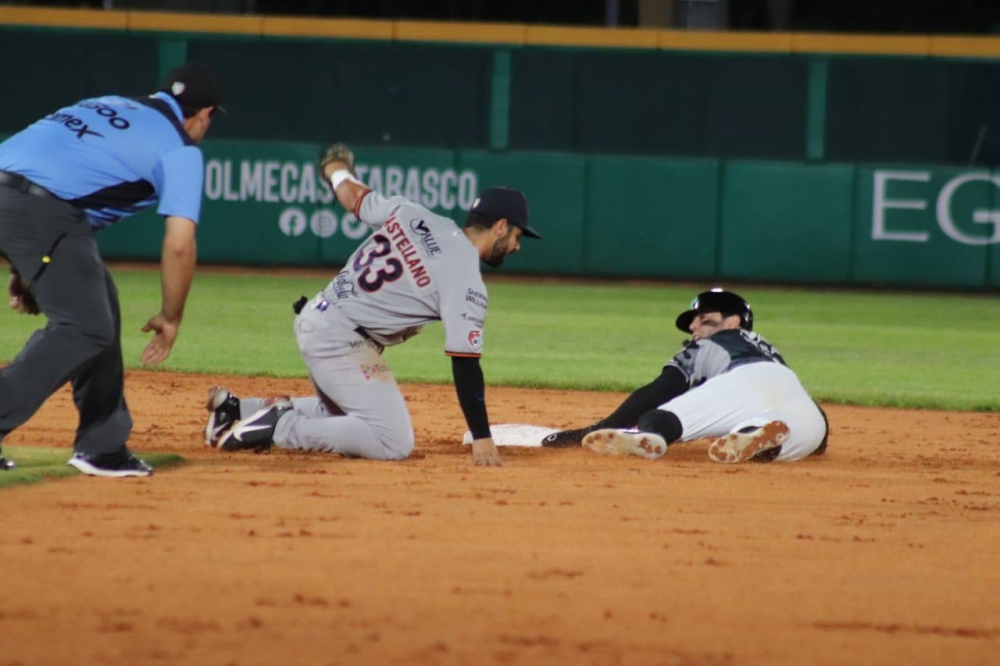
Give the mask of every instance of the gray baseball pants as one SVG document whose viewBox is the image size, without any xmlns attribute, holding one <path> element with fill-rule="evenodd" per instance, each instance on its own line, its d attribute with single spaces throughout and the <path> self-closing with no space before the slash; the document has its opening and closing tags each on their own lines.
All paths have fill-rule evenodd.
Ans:
<svg viewBox="0 0 1000 666">
<path fill-rule="evenodd" d="M 382 346 L 365 337 L 350 320 L 343 316 L 333 303 L 324 306 L 318 296 L 308 303 L 295 320 L 294 329 L 299 349 L 317 393 L 316 397 L 294 398 L 293 409 L 279 419 L 273 439 L 274 445 L 280 448 L 339 453 L 347 456 L 384 460 L 399 460 L 409 456 L 414 447 L 414 433 L 405 401 L 393 375 L 381 354 Z M 241 403 L 241 414 L 244 418 L 263 405 L 263 399 L 243 399 Z"/>
</svg>

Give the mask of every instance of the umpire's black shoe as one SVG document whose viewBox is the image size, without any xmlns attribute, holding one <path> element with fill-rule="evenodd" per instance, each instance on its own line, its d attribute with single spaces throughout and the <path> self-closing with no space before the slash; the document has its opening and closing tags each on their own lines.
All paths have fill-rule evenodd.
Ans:
<svg viewBox="0 0 1000 666">
<path fill-rule="evenodd" d="M 0 471 L 12 470 L 12 469 L 16 468 L 15 462 L 6 458 L 2 454 L 2 450 L 0 450 Z"/>
<path fill-rule="evenodd" d="M 273 439 L 277 423 L 284 414 L 293 408 L 291 400 L 282 396 L 248 417 L 235 423 L 229 430 L 220 437 L 218 447 L 225 451 L 234 451 L 246 449 L 251 449 L 258 453 L 268 451 L 273 444 Z"/>
<path fill-rule="evenodd" d="M 151 476 L 154 472 L 153 467 L 133 455 L 127 448 L 118 452 L 103 454 L 95 454 L 75 453 L 67 464 L 88 475 L 110 477 L 142 477 Z"/>
</svg>

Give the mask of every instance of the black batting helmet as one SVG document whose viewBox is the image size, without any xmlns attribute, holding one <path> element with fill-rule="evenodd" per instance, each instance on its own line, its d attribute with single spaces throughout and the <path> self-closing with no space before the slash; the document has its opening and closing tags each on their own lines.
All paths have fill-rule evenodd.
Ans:
<svg viewBox="0 0 1000 666">
<path fill-rule="evenodd" d="M 753 331 L 753 314 L 748 302 L 736 293 L 724 290 L 720 288 L 715 288 L 708 291 L 702 292 L 692 301 L 690 309 L 680 314 L 675 321 L 678 329 L 685 333 L 690 333 L 689 328 L 696 315 L 705 313 L 718 312 L 724 316 L 736 315 L 740 317 L 742 328 Z"/>
</svg>

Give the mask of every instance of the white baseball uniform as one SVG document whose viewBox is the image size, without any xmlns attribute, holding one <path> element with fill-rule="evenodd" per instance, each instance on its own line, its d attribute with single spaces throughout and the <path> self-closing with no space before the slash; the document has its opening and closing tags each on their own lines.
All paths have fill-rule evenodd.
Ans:
<svg viewBox="0 0 1000 666">
<path fill-rule="evenodd" d="M 786 366 L 780 354 L 758 334 L 742 329 L 720 331 L 709 337 L 687 345 L 667 364 L 681 371 L 691 389 L 657 408 L 674 413 L 680 421 L 683 429 L 681 441 L 724 436 L 750 426 L 760 426 L 779 419 L 789 425 L 789 436 L 776 460 L 793 461 L 806 457 L 820 446 L 826 434 L 826 423 L 818 407 L 806 391 L 793 371 Z"/>
</svg>

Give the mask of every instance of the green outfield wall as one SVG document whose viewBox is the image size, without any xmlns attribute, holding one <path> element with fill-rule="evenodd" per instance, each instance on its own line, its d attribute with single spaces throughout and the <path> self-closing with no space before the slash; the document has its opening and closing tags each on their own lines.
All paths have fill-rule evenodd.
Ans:
<svg viewBox="0 0 1000 666">
<path fill-rule="evenodd" d="M 517 152 L 459 151 L 357 147 L 358 176 L 370 186 L 388 195 L 402 195 L 461 222 L 480 188 L 496 184 L 517 186 L 529 195 L 532 223 L 546 237 L 541 241 L 526 240 L 502 270 L 517 273 L 696 280 L 752 280 L 778 282 L 990 289 L 1000 287 L 1000 261 L 994 256 L 1000 243 L 1000 173 L 987 170 L 919 166 L 830 164 Z M 206 163 L 205 195 L 198 239 L 200 261 L 251 265 L 340 266 L 367 233 L 367 228 L 336 203 L 317 176 L 315 161 L 320 145 L 211 141 L 204 144 Z M 150 211 L 101 232 L 98 239 L 106 259 L 157 259 L 160 249 L 163 222 Z"/>
<path fill-rule="evenodd" d="M 0 61 L 9 63 L 0 134 L 10 134 L 66 103 L 97 94 L 145 95 L 169 68 L 189 60 L 210 64 L 219 72 L 228 114 L 217 116 L 206 144 L 205 199 L 198 245 L 202 262 L 303 266 L 340 265 L 367 231 L 317 180 L 314 163 L 320 147 L 336 139 L 357 147 L 361 178 L 383 193 L 403 195 L 461 221 L 480 187 L 510 184 L 526 191 L 544 242 L 527 242 L 504 270 L 563 275 L 996 289 L 1000 286 L 1000 263 L 993 258 L 1000 240 L 1000 85 L 1000 37 L 980 37 L 729 33 L 402 21 L 335 20 L 126 11 L 98 11 L 0 6 Z M 99 235 L 108 258 L 154 259 L 159 256 L 162 222 L 150 211 Z"/>
<path fill-rule="evenodd" d="M 131 12 L 57 12 L 49 25 L 15 23 L 50 14 L 0 7 L 0 61 L 19 65 L 8 72 L 6 104 L 0 105 L 0 132 L 13 132 L 66 103 L 97 94 L 145 95 L 169 68 L 187 60 L 209 64 L 218 71 L 228 114 L 213 125 L 213 139 L 318 143 L 334 140 L 390 148 L 555 152 L 849 163 L 917 163 L 994 166 L 1000 158 L 1000 39 L 958 39 L 764 34 L 715 38 L 668 31 L 467 27 L 389 22 L 269 21 L 260 17 L 213 17 Z M 67 22 L 91 20 L 74 29 Z"/>
</svg>

